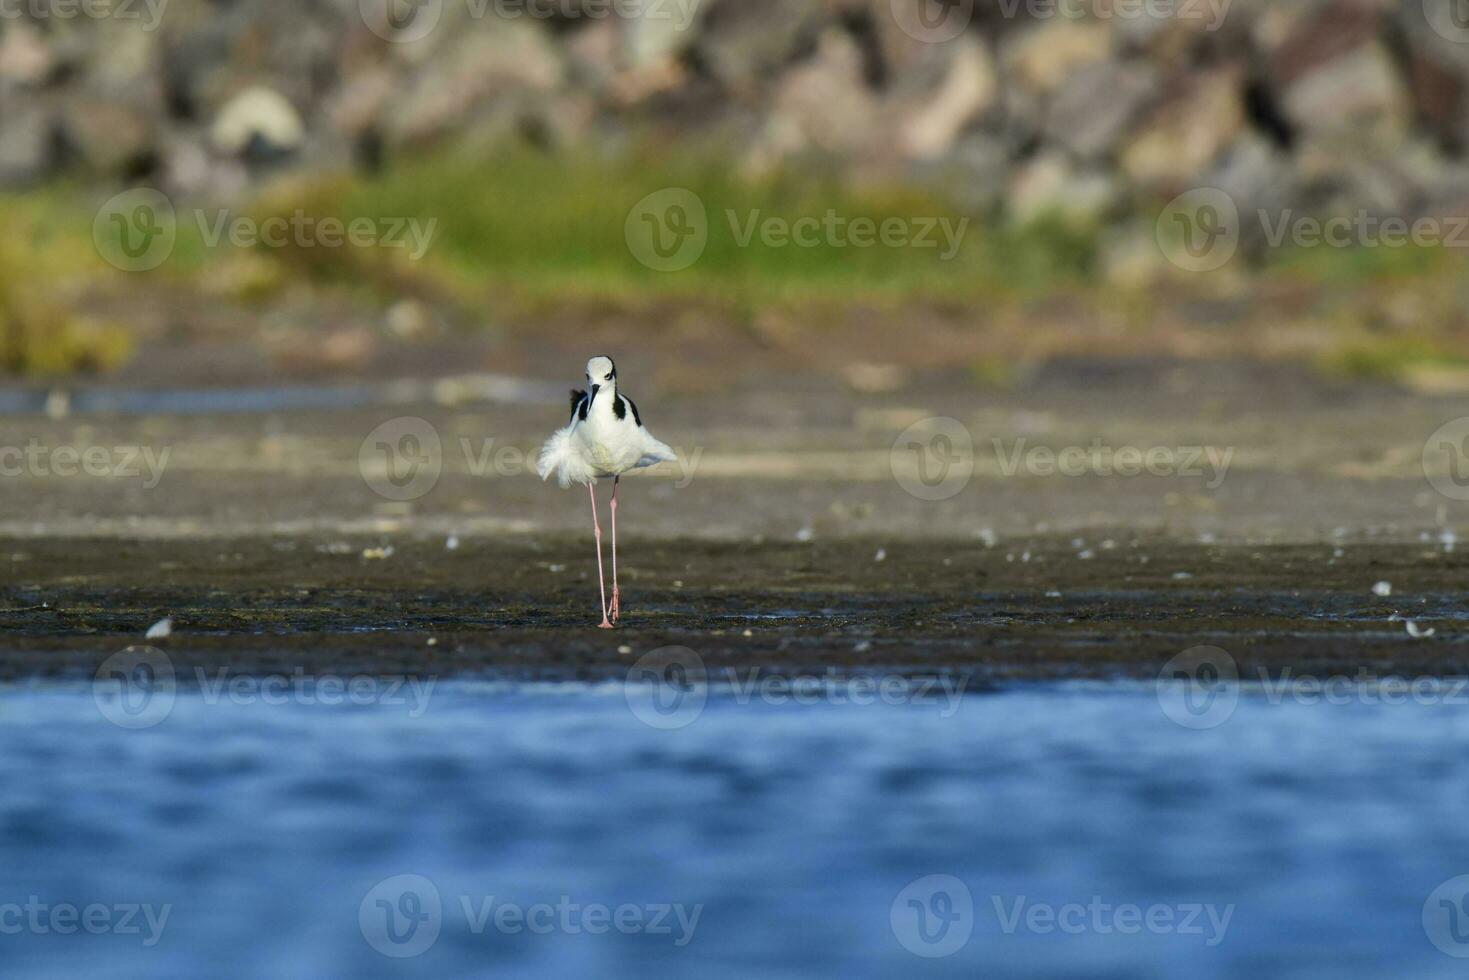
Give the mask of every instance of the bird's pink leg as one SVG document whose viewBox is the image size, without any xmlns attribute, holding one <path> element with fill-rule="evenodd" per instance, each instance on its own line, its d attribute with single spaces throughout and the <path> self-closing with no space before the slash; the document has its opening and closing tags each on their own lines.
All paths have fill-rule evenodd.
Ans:
<svg viewBox="0 0 1469 980">
<path fill-rule="evenodd" d="M 601 597 L 602 622 L 599 624 L 600 628 L 611 629 L 613 624 L 607 618 L 605 583 L 603 569 L 601 546 L 601 532 L 597 514 L 594 484 L 589 482 L 588 485 L 591 502 L 595 536 L 597 548 L 597 560 L 599 576 L 599 586 Z"/>
<path fill-rule="evenodd" d="M 617 493 L 620 477 L 614 476 L 613 489 L 611 499 L 612 551 L 613 588 L 610 609 L 610 615 L 613 622 L 617 621 L 620 614 L 617 562 Z"/>
</svg>

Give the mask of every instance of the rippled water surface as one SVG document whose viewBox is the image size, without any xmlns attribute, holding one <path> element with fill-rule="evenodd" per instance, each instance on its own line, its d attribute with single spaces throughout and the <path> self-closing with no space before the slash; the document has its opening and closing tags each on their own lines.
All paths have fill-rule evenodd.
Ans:
<svg viewBox="0 0 1469 980">
<path fill-rule="evenodd" d="M 670 713 L 618 687 L 439 684 L 422 700 L 329 706 L 295 693 L 276 703 L 184 691 L 160 725 L 133 731 L 112 724 L 87 686 L 29 687 L 0 692 L 0 971 L 9 976 L 529 976 L 607 976 L 1304 977 L 1463 976 L 1452 930 L 1430 941 L 1423 914 L 1446 881 L 1469 871 L 1469 708 L 1455 702 L 1303 704 L 1248 690 L 1222 725 L 1194 731 L 1169 721 L 1150 687 L 1028 686 L 950 700 L 798 704 L 720 690 L 698 712 Z M 113 925 L 135 905 L 134 928 L 62 934 L 48 915 L 100 904 Z M 1153 922 L 1134 928 L 1127 905 Z"/>
</svg>

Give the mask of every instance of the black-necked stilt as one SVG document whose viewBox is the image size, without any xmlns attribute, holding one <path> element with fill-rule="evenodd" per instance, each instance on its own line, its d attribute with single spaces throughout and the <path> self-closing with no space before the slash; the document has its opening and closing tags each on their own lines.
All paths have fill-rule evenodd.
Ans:
<svg viewBox="0 0 1469 980">
<path fill-rule="evenodd" d="M 616 366 L 610 357 L 599 356 L 587 361 L 586 372 L 589 391 L 572 390 L 570 422 L 551 436 L 540 452 L 537 471 L 544 481 L 554 472 L 561 487 L 565 488 L 574 482 L 588 485 L 596 543 L 603 628 L 610 628 L 620 614 L 617 568 L 616 522 L 618 481 L 623 473 L 677 459 L 672 449 L 649 434 L 632 399 L 618 392 Z M 595 481 L 606 476 L 613 479 L 611 502 L 613 586 L 611 604 L 607 602 L 601 550 L 601 535 L 595 493 Z"/>
</svg>

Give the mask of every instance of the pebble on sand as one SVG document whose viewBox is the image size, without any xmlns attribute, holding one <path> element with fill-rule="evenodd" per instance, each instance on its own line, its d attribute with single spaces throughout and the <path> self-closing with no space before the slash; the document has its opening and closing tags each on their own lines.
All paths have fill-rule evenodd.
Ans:
<svg viewBox="0 0 1469 980">
<path fill-rule="evenodd" d="M 1392 584 L 1386 581 L 1379 581 L 1372 586 L 1372 592 L 1379 597 L 1389 597 L 1392 593 Z"/>
<path fill-rule="evenodd" d="M 165 617 L 149 627 L 145 634 L 145 639 L 164 639 L 169 637 L 173 630 L 173 622 L 171 617 Z"/>
</svg>

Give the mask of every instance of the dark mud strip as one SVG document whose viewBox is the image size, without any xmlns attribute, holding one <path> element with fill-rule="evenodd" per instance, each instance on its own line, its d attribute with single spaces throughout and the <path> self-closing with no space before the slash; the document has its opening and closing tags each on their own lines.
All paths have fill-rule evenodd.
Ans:
<svg viewBox="0 0 1469 980">
<path fill-rule="evenodd" d="M 18 540 L 0 543 L 8 574 L 0 598 L 0 678 L 87 675 L 108 655 L 143 640 L 150 623 L 172 616 L 175 634 L 158 642 L 182 672 L 442 675 L 491 674 L 539 678 L 618 678 L 639 655 L 670 644 L 691 648 L 713 669 L 800 674 L 830 669 L 960 673 L 986 679 L 1152 677 L 1170 657 L 1199 644 L 1222 647 L 1238 661 L 1242 675 L 1455 675 L 1469 673 L 1469 608 L 1458 589 L 1469 571 L 1469 557 L 1429 545 L 1260 546 L 1128 541 L 1081 559 L 1070 540 L 1036 539 L 985 545 L 883 545 L 859 541 L 795 544 L 624 541 L 622 573 L 625 619 L 615 632 L 597 630 L 595 569 L 588 541 L 470 538 L 451 551 L 443 541 L 401 537 L 313 542 L 294 538 L 162 542 Z M 1404 618 L 1435 635 L 1410 637 Z M 1379 581 L 1391 582 L 1391 596 L 1372 593 Z M 385 544 L 393 549 L 386 558 L 364 557 Z"/>
</svg>

